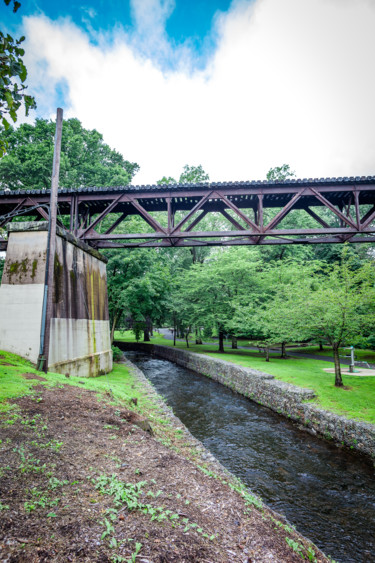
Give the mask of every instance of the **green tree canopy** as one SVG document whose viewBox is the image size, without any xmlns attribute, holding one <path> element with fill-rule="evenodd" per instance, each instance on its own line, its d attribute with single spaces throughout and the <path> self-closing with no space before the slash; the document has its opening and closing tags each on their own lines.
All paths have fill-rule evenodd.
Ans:
<svg viewBox="0 0 375 563">
<path fill-rule="evenodd" d="M 121 253 L 112 250 L 106 252 L 109 259 L 107 270 L 109 310 L 112 327 L 112 338 L 117 325 L 122 322 L 127 315 L 131 316 L 134 322 L 138 323 L 145 332 L 145 339 L 148 339 L 148 332 L 155 323 L 161 323 L 167 313 L 167 298 L 170 282 L 169 265 L 164 263 L 159 253 L 152 249 L 129 249 Z"/>
<path fill-rule="evenodd" d="M 283 181 L 295 177 L 296 175 L 294 171 L 292 171 L 289 164 L 283 164 L 283 165 L 271 168 L 267 173 L 266 177 L 268 181 Z"/>
<path fill-rule="evenodd" d="M 24 50 L 21 45 L 25 38 L 14 39 L 11 35 L 0 32 L 0 121 L 6 130 L 9 126 L 9 117 L 13 122 L 17 122 L 17 113 L 22 104 L 24 105 L 26 116 L 30 110 L 36 107 L 35 99 L 31 96 L 25 93 L 27 87 L 25 83 L 27 76 L 27 70 L 23 62 Z M 6 147 L 4 139 L 0 138 L 0 157 L 5 153 Z M 21 4 L 17 1 L 13 0 L 13 12 L 16 13 Z M 8 7 L 10 0 L 3 0 Z"/>
<path fill-rule="evenodd" d="M 63 122 L 60 174 L 60 187 L 77 188 L 83 186 L 96 186 L 101 187 L 128 184 L 139 169 L 138 165 L 128 161 L 118 152 L 110 148 L 103 140 L 103 136 L 95 130 L 88 130 L 83 128 L 81 122 L 74 117 Z M 42 119 L 37 119 L 34 125 L 23 124 L 17 129 L 11 127 L 7 130 L 0 133 L 0 140 L 6 143 L 7 147 L 6 154 L 0 161 L 0 187 L 13 189 L 41 189 L 50 187 L 54 145 L 55 123 Z"/>
<path fill-rule="evenodd" d="M 354 270 L 352 260 L 345 258 L 346 250 L 344 248 L 342 262 L 331 265 L 315 265 L 287 267 L 289 274 L 285 269 L 285 264 L 281 266 L 284 275 L 279 276 L 280 266 L 273 267 L 273 276 L 276 281 L 274 295 L 266 301 L 259 313 L 259 321 L 269 342 L 305 340 L 326 341 L 332 346 L 335 360 L 335 386 L 343 386 L 339 356 L 339 348 L 344 345 L 350 345 L 362 334 L 372 329 L 375 324 L 375 272 L 374 263 L 368 262 Z"/>
<path fill-rule="evenodd" d="M 165 176 L 161 179 L 157 181 L 157 185 L 181 184 L 192 183 L 209 182 L 209 176 L 203 169 L 202 165 L 193 166 L 186 164 L 183 169 L 177 182 L 173 177 L 169 176 Z"/>
</svg>

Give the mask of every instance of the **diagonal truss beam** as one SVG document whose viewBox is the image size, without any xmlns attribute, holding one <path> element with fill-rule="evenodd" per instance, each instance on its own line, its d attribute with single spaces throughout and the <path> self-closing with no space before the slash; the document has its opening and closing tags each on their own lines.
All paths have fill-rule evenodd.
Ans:
<svg viewBox="0 0 375 563">
<path fill-rule="evenodd" d="M 261 229 L 258 225 L 257 225 L 246 215 L 232 202 L 222 193 L 218 192 L 214 192 L 220 200 L 222 200 L 226 205 L 228 207 L 234 211 L 248 226 L 252 227 L 253 231 L 255 231 L 255 233 L 259 233 Z"/>
<path fill-rule="evenodd" d="M 195 212 L 202 208 L 202 207 L 207 200 L 211 197 L 214 192 L 210 192 L 203 196 L 202 198 L 188 213 L 170 232 L 170 234 L 174 234 L 175 232 L 180 231 L 182 226 L 193 216 Z"/>
<path fill-rule="evenodd" d="M 221 209 L 220 211 L 223 216 L 234 226 L 239 230 L 245 230 L 243 226 L 238 222 L 230 215 L 227 213 L 225 209 Z"/>
<path fill-rule="evenodd" d="M 363 218 L 361 222 L 360 229 L 361 230 L 365 229 L 375 218 L 375 204 L 366 214 Z"/>
<path fill-rule="evenodd" d="M 110 213 L 114 211 L 114 209 L 117 205 L 123 199 L 124 195 L 120 194 L 116 199 L 112 201 L 104 211 L 85 229 L 84 229 L 80 232 L 80 236 L 84 236 L 90 232 L 93 231 L 96 226 L 97 225 Z"/>
<path fill-rule="evenodd" d="M 357 228 L 355 224 L 351 219 L 347 217 L 341 212 L 333 205 L 320 193 L 314 188 L 311 187 L 310 189 L 317 199 L 333 212 L 340 219 L 344 222 L 349 226 L 353 228 Z"/>
<path fill-rule="evenodd" d="M 184 232 L 190 231 L 206 216 L 208 212 L 208 210 L 202 210 L 202 212 L 199 216 L 195 218 L 191 224 L 187 227 L 186 228 Z"/>
<path fill-rule="evenodd" d="M 265 231 L 271 230 L 272 229 L 279 224 L 284 217 L 289 213 L 295 204 L 301 197 L 303 195 L 304 191 L 300 191 L 302 192 L 297 192 L 291 199 L 277 214 L 265 227 Z"/>
<path fill-rule="evenodd" d="M 105 234 L 109 234 L 113 232 L 116 227 L 127 217 L 128 213 L 126 212 L 125 212 L 121 214 L 121 215 L 105 232 Z"/>
<path fill-rule="evenodd" d="M 330 228 L 330 225 L 325 221 L 311 209 L 308 207 L 305 208 L 305 209 L 308 214 L 315 220 L 325 228 Z"/>
<path fill-rule="evenodd" d="M 37 210 L 40 215 L 47 221 L 49 221 L 49 214 L 41 207 L 37 207 Z M 34 207 L 38 205 L 38 202 L 33 199 L 34 198 L 28 197 L 27 200 L 27 202 L 29 202 L 31 206 L 35 206 Z"/>
<path fill-rule="evenodd" d="M 20 208 L 22 208 L 27 199 L 28 198 L 24 198 L 23 200 L 19 202 L 17 206 L 12 210 L 13 213 L 17 212 Z M 10 219 L 8 218 L 1 222 L 0 223 L 0 228 L 1 228 L 6 225 L 9 221 Z"/>
<path fill-rule="evenodd" d="M 158 221 L 151 216 L 133 196 L 125 195 L 123 200 L 129 202 L 136 208 L 139 213 L 145 220 L 156 232 L 160 232 L 165 234 L 167 231 L 160 225 Z"/>
</svg>

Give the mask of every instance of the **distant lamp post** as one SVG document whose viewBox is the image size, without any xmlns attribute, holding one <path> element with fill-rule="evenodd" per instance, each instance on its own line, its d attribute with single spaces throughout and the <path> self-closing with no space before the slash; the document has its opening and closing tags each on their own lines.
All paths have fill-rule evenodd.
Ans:
<svg viewBox="0 0 375 563">
<path fill-rule="evenodd" d="M 349 370 L 350 373 L 354 373 L 355 362 L 354 361 L 354 347 L 352 346 L 350 346 L 351 355 L 351 359 L 350 363 Z"/>
</svg>

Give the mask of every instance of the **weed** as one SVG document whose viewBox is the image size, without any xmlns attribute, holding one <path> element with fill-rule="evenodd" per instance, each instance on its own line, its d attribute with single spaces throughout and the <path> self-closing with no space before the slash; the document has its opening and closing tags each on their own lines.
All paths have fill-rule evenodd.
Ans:
<svg viewBox="0 0 375 563">
<path fill-rule="evenodd" d="M 14 452 L 18 453 L 21 459 L 21 463 L 19 467 L 22 473 L 43 473 L 46 468 L 46 464 L 40 465 L 40 460 L 35 458 L 31 453 L 25 453 L 24 447 L 20 446 L 13 449 Z"/>
<path fill-rule="evenodd" d="M 304 559 L 303 551 L 303 547 L 300 543 L 295 541 L 288 537 L 285 538 L 287 544 L 293 549 L 293 551 L 297 553 Z"/>
<path fill-rule="evenodd" d="M 30 502 L 26 501 L 24 504 L 25 511 L 29 513 L 39 508 L 50 508 L 57 505 L 60 500 L 59 498 L 55 499 L 49 499 L 43 491 L 39 491 L 36 489 L 32 489 L 31 494 L 33 498 Z"/>
<path fill-rule="evenodd" d="M 51 477 L 49 480 L 49 484 L 48 488 L 52 489 L 52 490 L 65 485 L 69 484 L 69 481 L 67 480 L 60 481 L 60 480 L 54 477 Z"/>
<path fill-rule="evenodd" d="M 312 563 L 316 563 L 317 561 L 315 554 L 315 553 L 312 547 L 311 546 L 306 550 L 307 554 L 308 560 L 312 562 Z"/>
<path fill-rule="evenodd" d="M 6 510 L 10 510 L 8 509 L 10 508 L 9 505 L 6 505 L 0 502 L 0 511 Z"/>
<path fill-rule="evenodd" d="M 131 555 L 131 559 L 126 563 L 135 563 L 136 559 L 136 558 L 142 547 L 142 544 L 138 542 L 136 542 L 135 550 Z"/>
<path fill-rule="evenodd" d="M 54 439 L 44 444 L 39 443 L 35 441 L 31 441 L 31 445 L 35 447 L 37 447 L 41 449 L 50 448 L 54 451 L 59 452 L 63 444 L 63 442 L 58 442 L 58 441 Z"/>
<path fill-rule="evenodd" d="M 106 518 L 103 518 L 105 519 L 101 522 L 99 523 L 101 524 L 106 528 L 101 537 L 102 540 L 107 536 L 111 534 L 115 531 L 114 527 L 110 521 Z"/>
<path fill-rule="evenodd" d="M 11 467 L 9 466 L 5 466 L 1 468 L 0 469 L 0 477 L 3 477 L 7 471 L 11 470 Z"/>
</svg>

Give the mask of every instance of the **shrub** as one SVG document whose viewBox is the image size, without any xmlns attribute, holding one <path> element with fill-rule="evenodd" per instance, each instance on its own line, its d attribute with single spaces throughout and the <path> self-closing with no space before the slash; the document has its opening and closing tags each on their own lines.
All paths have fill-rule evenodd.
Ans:
<svg viewBox="0 0 375 563">
<path fill-rule="evenodd" d="M 112 346 L 113 360 L 114 362 L 118 361 L 122 359 L 123 353 L 117 346 Z"/>
</svg>

